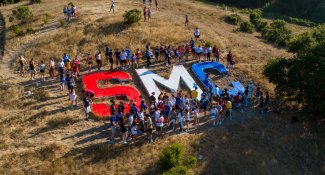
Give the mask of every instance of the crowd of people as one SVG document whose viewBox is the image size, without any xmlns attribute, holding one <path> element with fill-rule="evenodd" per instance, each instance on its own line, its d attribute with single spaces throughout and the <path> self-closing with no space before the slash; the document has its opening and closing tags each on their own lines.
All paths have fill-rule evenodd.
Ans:
<svg viewBox="0 0 325 175">
<path fill-rule="evenodd" d="M 198 100 L 198 92 L 196 87 L 189 95 L 181 90 L 174 94 L 161 93 L 156 100 L 154 91 L 149 98 L 149 103 L 147 104 L 142 96 L 140 96 L 142 104 L 138 105 L 131 100 L 127 105 L 131 106 L 127 112 L 125 109 L 125 105 L 121 101 L 117 103 L 113 100 L 111 100 L 109 117 L 111 129 L 111 135 L 109 138 L 109 142 L 114 144 L 117 131 L 118 128 L 120 131 L 122 144 L 127 144 L 128 140 L 137 139 L 140 135 L 145 135 L 146 139 L 149 143 L 153 141 L 153 132 L 155 131 L 158 138 L 168 131 L 176 132 L 174 131 L 185 132 L 195 129 L 201 125 L 202 121 L 206 121 L 210 127 L 214 127 L 222 125 L 222 123 L 228 120 L 233 120 L 233 110 L 237 110 L 241 112 L 250 107 L 253 103 L 258 104 L 262 114 L 268 110 L 269 96 L 267 91 L 264 96 L 259 86 L 258 85 L 255 91 L 255 100 L 253 101 L 252 81 L 246 88 L 245 92 L 239 93 L 235 96 L 229 94 L 225 88 L 220 95 L 214 94 L 205 89 Z M 90 96 L 85 96 L 85 108 L 89 108 Z"/>
</svg>

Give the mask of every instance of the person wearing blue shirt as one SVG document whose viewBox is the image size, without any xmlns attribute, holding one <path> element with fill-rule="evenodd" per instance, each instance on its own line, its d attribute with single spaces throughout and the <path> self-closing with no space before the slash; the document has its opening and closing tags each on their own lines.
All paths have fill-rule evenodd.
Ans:
<svg viewBox="0 0 325 175">
<path fill-rule="evenodd" d="M 138 110 L 135 104 L 134 102 L 130 108 L 130 112 L 129 110 L 130 114 L 134 114 L 137 118 L 138 114 Z"/>
<path fill-rule="evenodd" d="M 62 58 L 65 65 L 68 61 L 69 60 L 70 60 L 69 54 L 68 56 L 65 52 Z"/>
<path fill-rule="evenodd" d="M 151 54 L 151 53 L 149 49 L 150 48 L 148 48 L 145 53 L 145 54 L 147 61 L 147 66 L 148 68 L 151 64 L 150 60 L 151 56 L 150 58 Z"/>
<path fill-rule="evenodd" d="M 147 109 L 147 105 L 143 102 L 141 102 L 140 107 L 140 111 L 143 111 Z"/>
</svg>

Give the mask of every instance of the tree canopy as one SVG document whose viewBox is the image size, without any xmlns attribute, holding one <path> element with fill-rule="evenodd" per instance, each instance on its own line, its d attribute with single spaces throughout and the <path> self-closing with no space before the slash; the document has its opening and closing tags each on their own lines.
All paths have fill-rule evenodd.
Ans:
<svg viewBox="0 0 325 175">
<path fill-rule="evenodd" d="M 288 50 L 296 55 L 292 58 L 275 58 L 270 60 L 265 67 L 263 74 L 267 77 L 270 82 L 275 84 L 276 88 L 275 90 L 277 94 L 283 97 L 288 97 L 307 107 L 313 112 L 318 113 L 325 114 L 325 25 L 320 25 L 311 30 L 298 35 L 289 43 Z"/>
</svg>

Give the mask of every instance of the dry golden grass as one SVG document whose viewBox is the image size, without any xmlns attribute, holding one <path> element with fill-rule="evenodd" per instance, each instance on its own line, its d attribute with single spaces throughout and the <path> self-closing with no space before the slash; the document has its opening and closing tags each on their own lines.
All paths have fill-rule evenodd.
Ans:
<svg viewBox="0 0 325 175">
<path fill-rule="evenodd" d="M 249 112 L 244 115 L 234 113 L 239 122 L 228 122 L 225 126 L 215 129 L 203 126 L 196 132 L 189 134 L 173 135 L 156 140 L 154 144 L 147 144 L 142 141 L 126 146 L 118 144 L 110 145 L 105 141 L 109 134 L 107 121 L 100 121 L 88 122 L 84 121 L 80 102 L 76 109 L 70 108 L 67 93 L 58 90 L 59 86 L 57 80 L 49 80 L 40 87 L 26 77 L 22 78 L 14 74 L 10 74 L 15 66 L 10 67 L 22 53 L 27 59 L 33 58 L 38 61 L 45 60 L 52 56 L 60 57 L 65 52 L 73 56 L 78 55 L 82 56 L 87 53 L 95 54 L 98 50 L 102 50 L 105 44 L 114 49 L 129 47 L 133 50 L 137 48 L 143 49 L 146 42 L 151 42 L 153 46 L 161 43 L 175 45 L 187 43 L 192 35 L 194 26 L 200 27 L 202 35 L 202 45 L 206 41 L 211 41 L 216 44 L 224 51 L 232 49 L 237 63 L 237 69 L 231 79 L 238 79 L 246 84 L 250 79 L 262 83 L 265 89 L 273 90 L 273 86 L 267 83 L 261 74 L 262 68 L 265 63 L 270 57 L 285 56 L 291 56 L 283 49 L 274 47 L 260 39 L 258 33 L 250 34 L 233 32 L 236 27 L 223 22 L 222 17 L 231 13 L 213 6 L 190 0 L 175 1 L 171 0 L 161 1 L 159 11 L 153 10 L 153 18 L 151 22 L 142 22 L 129 26 L 123 24 L 122 14 L 127 10 L 135 7 L 141 9 L 143 1 L 117 1 L 116 14 L 108 14 L 108 0 L 80 0 L 74 2 L 79 10 L 79 17 L 63 28 L 59 22 L 63 17 L 62 9 L 69 1 L 48 0 L 40 4 L 29 5 L 34 14 L 35 18 L 30 25 L 38 32 L 34 35 L 29 35 L 21 37 L 14 37 L 11 32 L 6 33 L 5 57 L 1 66 L 0 117 L 0 174 L 157 174 L 161 172 L 158 162 L 158 156 L 162 148 L 169 144 L 177 142 L 184 145 L 188 155 L 203 156 L 198 165 L 190 171 L 190 174 L 321 174 L 325 169 L 321 161 L 324 157 L 323 135 L 314 135 L 299 123 L 295 125 L 288 125 L 288 116 L 295 116 L 301 114 L 287 114 L 287 116 L 267 115 L 268 119 L 262 119 L 254 112 Z M 18 5 L 1 7 L 1 12 L 6 18 Z M 164 70 L 160 65 L 151 69 L 168 78 L 169 70 Z M 185 13 L 190 15 L 190 27 L 183 27 Z M 35 93 L 29 97 L 23 97 L 23 90 L 30 90 Z M 305 29 L 290 25 L 297 33 Z M 44 25 L 44 19 L 48 19 L 48 23 Z M 7 28 L 11 25 L 8 21 Z M 186 63 L 187 68 L 191 65 Z"/>
</svg>

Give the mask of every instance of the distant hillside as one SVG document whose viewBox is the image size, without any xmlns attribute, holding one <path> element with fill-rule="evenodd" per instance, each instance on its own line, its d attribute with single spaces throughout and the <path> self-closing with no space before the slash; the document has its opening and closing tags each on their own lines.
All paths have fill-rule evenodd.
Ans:
<svg viewBox="0 0 325 175">
<path fill-rule="evenodd" d="M 325 22 L 325 0 L 208 0 L 210 1 L 231 6 L 233 6 L 241 8 L 263 8 L 265 12 L 278 14 L 279 15 L 285 15 L 300 18 L 304 18 L 318 23 L 322 23 Z"/>
</svg>

